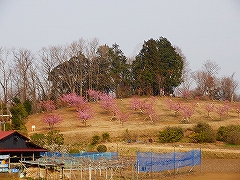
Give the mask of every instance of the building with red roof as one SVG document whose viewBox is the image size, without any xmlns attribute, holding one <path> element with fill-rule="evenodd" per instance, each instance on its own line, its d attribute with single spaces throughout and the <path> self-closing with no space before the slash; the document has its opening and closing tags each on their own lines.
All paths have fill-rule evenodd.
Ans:
<svg viewBox="0 0 240 180">
<path fill-rule="evenodd" d="M 29 138 L 16 131 L 0 131 L 0 156 L 3 155 L 9 155 L 11 161 L 14 162 L 19 162 L 19 160 L 33 160 L 36 158 L 40 157 L 40 153 L 43 152 L 47 152 L 47 150 L 31 142 Z"/>
</svg>

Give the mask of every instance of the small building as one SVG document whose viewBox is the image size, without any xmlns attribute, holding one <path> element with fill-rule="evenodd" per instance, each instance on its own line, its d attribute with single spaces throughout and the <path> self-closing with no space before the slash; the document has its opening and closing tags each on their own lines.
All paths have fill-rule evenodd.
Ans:
<svg viewBox="0 0 240 180">
<path fill-rule="evenodd" d="M 13 163 L 19 163 L 19 161 L 28 160 L 33 160 L 40 157 L 40 153 L 43 152 L 47 152 L 47 150 L 43 148 L 42 148 L 35 144 L 31 142 L 29 138 L 23 135 L 16 131 L 0 131 L 0 157 L 8 157 L 8 159 L 6 159 L 2 158 L 1 165 L 3 161 L 5 165 L 6 164 L 8 164 L 8 168 L 10 168 L 10 164 Z"/>
</svg>

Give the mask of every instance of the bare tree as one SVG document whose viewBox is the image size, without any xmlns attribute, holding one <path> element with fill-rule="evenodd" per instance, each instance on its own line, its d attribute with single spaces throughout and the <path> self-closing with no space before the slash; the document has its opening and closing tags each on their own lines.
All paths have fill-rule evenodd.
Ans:
<svg viewBox="0 0 240 180">
<path fill-rule="evenodd" d="M 207 96 L 211 98 L 213 98 L 215 97 L 218 86 L 218 79 L 216 75 L 217 75 L 220 68 L 216 63 L 209 60 L 203 64 L 202 70 L 197 71 L 193 73 L 193 78 L 195 81 L 197 85 L 197 88 L 196 88 L 200 96 Z"/>
<path fill-rule="evenodd" d="M 87 73 L 88 75 L 88 89 L 93 89 L 93 83 L 94 79 L 93 77 L 95 73 L 94 71 L 97 69 L 94 68 L 94 64 L 96 64 L 97 50 L 99 44 L 99 40 L 97 38 L 93 38 L 93 39 L 88 41 L 88 44 L 86 48 L 87 67 L 88 71 Z"/>
<path fill-rule="evenodd" d="M 29 87 L 31 83 L 29 78 L 29 74 L 33 64 L 34 58 L 35 58 L 31 51 L 27 49 L 23 49 L 15 50 L 14 48 L 13 52 L 14 60 L 13 62 L 14 70 L 13 78 L 14 76 L 14 82 L 17 89 L 17 94 L 22 102 L 26 101 L 30 94 L 29 89 Z"/>
<path fill-rule="evenodd" d="M 94 72 L 93 77 L 95 90 L 98 90 L 104 92 L 108 91 L 109 85 L 110 87 L 112 83 L 110 82 L 112 81 L 109 74 L 110 62 L 110 55 L 109 53 L 110 47 L 106 45 L 100 45 L 97 51 L 97 57 L 93 64 Z"/>
<path fill-rule="evenodd" d="M 10 67 L 10 64 L 8 62 L 11 60 L 9 59 L 10 51 L 8 49 L 4 48 L 0 48 L 0 72 L 1 70 L 0 79 L 0 84 L 2 88 L 3 92 L 3 102 L 6 104 L 8 100 L 9 96 L 9 89 L 12 71 Z"/>
<path fill-rule="evenodd" d="M 182 78 L 182 82 L 178 88 L 177 88 L 180 92 L 185 91 L 186 91 L 190 92 L 192 84 L 193 79 L 192 78 L 192 73 L 190 68 L 189 67 L 189 63 L 186 58 L 186 57 L 183 53 L 181 49 L 177 46 L 174 46 L 176 52 L 182 57 L 183 63 Z"/>
<path fill-rule="evenodd" d="M 234 72 L 231 76 L 227 77 L 225 77 L 221 78 L 221 93 L 222 99 L 227 100 L 232 102 L 234 99 L 235 92 L 238 86 L 238 82 L 235 80 L 234 79 Z"/>
<path fill-rule="evenodd" d="M 68 77 L 68 72 L 65 72 L 66 69 L 59 69 L 64 76 L 61 76 L 59 73 L 57 76 L 55 68 L 56 69 L 58 69 L 58 65 L 63 64 L 69 60 L 69 53 L 67 47 L 61 46 L 51 46 L 47 48 L 45 46 L 41 49 L 39 54 L 41 61 L 40 60 L 42 75 L 42 79 L 43 85 L 41 86 L 42 94 L 42 98 L 45 99 L 55 98 L 61 94 L 61 89 L 59 89 L 60 84 Z"/>
</svg>

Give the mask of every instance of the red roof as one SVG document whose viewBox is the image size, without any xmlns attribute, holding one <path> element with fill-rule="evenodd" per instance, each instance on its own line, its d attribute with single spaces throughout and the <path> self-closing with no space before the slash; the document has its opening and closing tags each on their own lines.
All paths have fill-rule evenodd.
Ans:
<svg viewBox="0 0 240 180">
<path fill-rule="evenodd" d="M 17 131 L 0 131 L 0 140 L 16 132 Z"/>
<path fill-rule="evenodd" d="M 26 148 L 23 149 L 23 148 L 19 149 L 0 149 L 0 153 L 9 152 L 9 153 L 14 152 L 47 152 L 47 150 L 42 148 L 40 149 Z"/>
<path fill-rule="evenodd" d="M 4 149 L 0 148 L 0 153 L 3 152 L 46 152 L 47 150 L 38 146 L 31 142 L 26 142 L 26 143 L 31 144 L 36 147 L 25 148 L 23 149 L 24 148 L 8 149 Z M 29 138 L 23 135 L 16 131 L 0 131 L 0 140 L 1 140 L 11 135 L 12 134 L 16 133 L 18 134 L 28 141 L 29 140 L 30 140 Z"/>
</svg>

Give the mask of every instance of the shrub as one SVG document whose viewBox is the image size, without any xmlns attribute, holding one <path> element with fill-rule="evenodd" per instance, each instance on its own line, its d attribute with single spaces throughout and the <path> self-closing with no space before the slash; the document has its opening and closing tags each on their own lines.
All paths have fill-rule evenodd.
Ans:
<svg viewBox="0 0 240 180">
<path fill-rule="evenodd" d="M 193 127 L 193 132 L 195 132 L 191 135 L 190 136 L 191 141 L 197 143 L 211 143 L 216 141 L 216 134 L 215 132 L 209 124 L 201 122 L 198 123 L 198 124 Z"/>
<path fill-rule="evenodd" d="M 57 146 L 62 145 L 64 144 L 64 138 L 62 133 L 61 135 L 59 130 L 52 130 L 48 132 L 45 136 L 47 145 L 51 146 L 54 145 L 59 145 Z"/>
<path fill-rule="evenodd" d="M 95 145 L 98 144 L 99 140 L 100 140 L 100 136 L 96 135 L 95 134 L 92 138 L 92 140 L 91 145 Z"/>
<path fill-rule="evenodd" d="M 239 145 L 240 143 L 240 131 L 234 130 L 235 131 L 231 131 L 228 135 L 226 139 L 226 143 L 230 144 L 234 144 Z"/>
<path fill-rule="evenodd" d="M 102 136 L 103 143 L 104 142 L 110 141 L 110 137 L 109 133 L 105 132 L 107 133 L 103 133 Z"/>
<path fill-rule="evenodd" d="M 70 155 L 71 154 L 79 153 L 79 150 L 76 148 L 71 148 L 69 151 Z"/>
<path fill-rule="evenodd" d="M 101 144 L 102 145 L 98 145 L 97 150 L 99 152 L 106 152 L 107 151 L 107 147 L 106 146 Z"/>
<path fill-rule="evenodd" d="M 45 135 L 44 134 L 40 134 L 36 133 L 31 136 L 30 137 L 31 141 L 37 145 L 41 147 L 43 147 L 45 144 Z"/>
<path fill-rule="evenodd" d="M 159 141 L 163 143 L 177 142 L 181 140 L 183 138 L 184 134 L 184 132 L 182 128 L 180 127 L 166 127 L 164 130 L 159 133 Z"/>
<path fill-rule="evenodd" d="M 217 140 L 225 142 L 231 144 L 240 144 L 240 126 L 238 125 L 230 125 L 226 126 L 222 126 L 218 128 L 217 135 Z"/>
<path fill-rule="evenodd" d="M 230 132 L 228 132 L 228 128 L 224 126 L 220 126 L 218 129 L 216 139 L 219 141 L 227 142 L 226 141 L 227 134 Z"/>
</svg>

